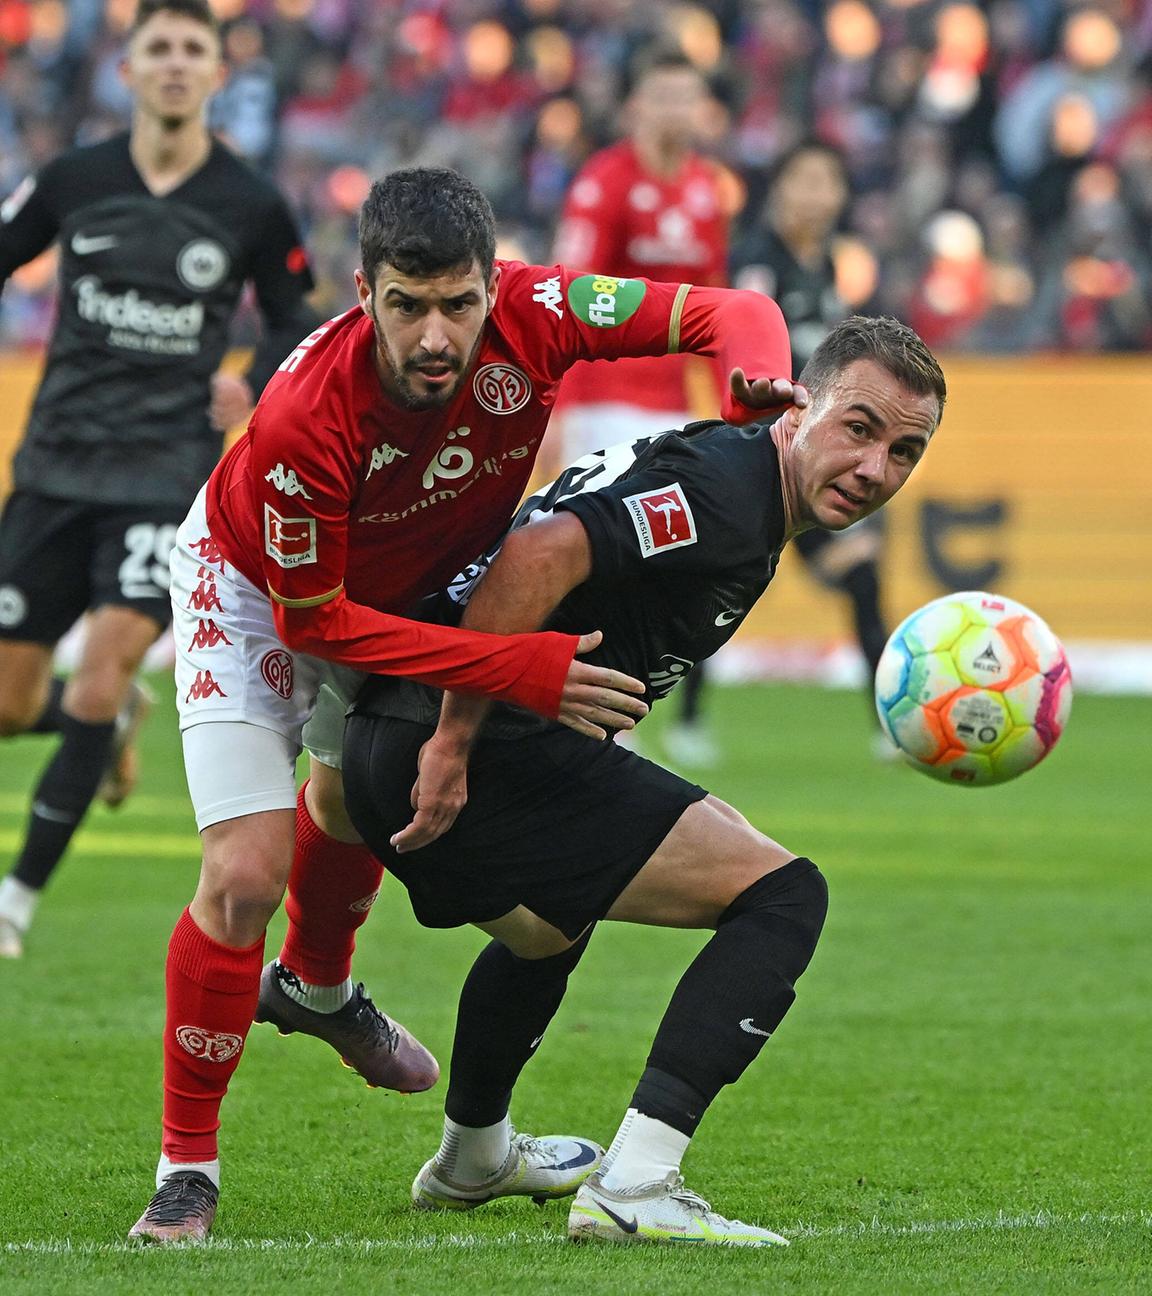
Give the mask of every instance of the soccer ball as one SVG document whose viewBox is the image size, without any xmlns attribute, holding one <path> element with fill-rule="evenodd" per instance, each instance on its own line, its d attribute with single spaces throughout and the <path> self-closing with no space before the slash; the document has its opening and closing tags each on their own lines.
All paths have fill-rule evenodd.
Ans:
<svg viewBox="0 0 1152 1296">
<path fill-rule="evenodd" d="M 881 656 L 875 679 L 876 706 L 883 729 L 914 767 L 944 782 L 974 785 L 997 784 L 1016 777 L 1040 762 L 1058 741 L 1067 721 L 1073 694 L 1065 651 L 1046 623 L 1028 608 L 1003 596 L 982 592 L 962 592 L 936 599 L 909 615 L 892 634 Z"/>
</svg>

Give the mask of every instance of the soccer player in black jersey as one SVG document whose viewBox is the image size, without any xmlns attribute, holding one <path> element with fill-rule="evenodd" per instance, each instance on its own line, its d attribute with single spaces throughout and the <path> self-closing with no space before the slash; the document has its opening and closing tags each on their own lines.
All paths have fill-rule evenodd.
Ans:
<svg viewBox="0 0 1152 1296">
<path fill-rule="evenodd" d="M 113 804 L 124 798 L 132 775 L 128 717 L 140 715 L 140 694 L 134 678 L 145 652 L 169 622 L 168 559 L 175 531 L 219 455 L 224 430 L 244 418 L 279 361 L 316 323 L 304 299 L 313 283 L 294 220 L 277 190 L 211 137 L 205 123 L 206 102 L 224 79 L 219 34 L 207 0 L 141 0 L 121 71 L 135 99 L 129 133 L 64 154 L 18 188 L 0 212 L 0 283 L 57 239 L 61 252 L 58 318 L 39 390 L 14 465 L 14 488 L 0 520 L 0 735 L 55 732 L 61 740 L 34 793 L 28 834 L 11 874 L 0 883 L 0 956 L 17 957 L 43 887 L 98 790 Z M 262 342 L 244 378 L 219 373 L 230 321 L 246 281 L 253 282 L 265 325 Z M 52 676 L 53 647 L 72 623 L 88 612 L 81 662 L 67 683 Z"/>
<path fill-rule="evenodd" d="M 758 832 L 734 808 L 632 752 L 479 700 L 377 677 L 364 687 L 345 731 L 344 776 L 348 810 L 363 838 L 407 888 L 418 919 L 430 927 L 474 923 L 494 938 L 476 961 L 461 992 L 442 1146 L 414 1180 L 413 1199 L 426 1209 L 467 1209 L 502 1195 L 576 1196 L 568 1222 L 571 1237 L 748 1245 L 783 1244 L 770 1230 L 723 1218 L 682 1184 L 680 1161 L 703 1114 L 723 1086 L 737 1081 L 786 1014 L 823 926 L 828 891 L 816 865 Z M 916 333 L 893 320 L 853 317 L 832 330 L 799 377 L 810 398 L 771 425 L 742 429 L 714 422 L 590 456 L 523 507 L 490 568 L 479 562 L 439 601 L 437 616 L 466 601 L 463 624 L 497 633 L 596 623 L 605 635 L 593 658 L 648 681 L 647 702 L 661 699 L 692 666 L 724 644 L 768 585 L 785 544 L 814 525 L 839 530 L 880 508 L 907 481 L 939 423 L 946 393 L 940 368 Z M 606 1156 L 589 1140 L 568 1139 L 568 1160 L 531 1182 L 515 1178 L 508 1113 L 512 1087 L 547 1028 L 596 922 L 605 919 L 715 931 L 673 994 L 621 1128 Z"/>
</svg>

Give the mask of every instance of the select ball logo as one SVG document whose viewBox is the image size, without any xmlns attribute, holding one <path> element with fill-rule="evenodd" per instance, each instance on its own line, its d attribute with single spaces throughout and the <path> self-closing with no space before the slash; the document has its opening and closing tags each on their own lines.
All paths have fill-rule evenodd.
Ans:
<svg viewBox="0 0 1152 1296">
<path fill-rule="evenodd" d="M 527 376 L 518 368 L 500 364 L 489 364 L 482 367 L 475 375 L 473 389 L 477 401 L 485 410 L 497 415 L 508 415 L 518 412 L 527 404 L 532 394 L 532 385 Z"/>
<path fill-rule="evenodd" d="M 584 275 L 573 280 L 568 289 L 568 302 L 575 315 L 587 324 L 599 328 L 612 328 L 624 323 L 637 312 L 646 294 L 646 285 L 638 280 L 597 275 Z"/>
</svg>

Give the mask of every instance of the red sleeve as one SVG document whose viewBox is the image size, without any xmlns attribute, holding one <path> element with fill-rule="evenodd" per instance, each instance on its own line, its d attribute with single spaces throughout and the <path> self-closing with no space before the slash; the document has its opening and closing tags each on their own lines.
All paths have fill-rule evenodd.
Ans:
<svg viewBox="0 0 1152 1296">
<path fill-rule="evenodd" d="M 575 274 L 560 265 L 552 268 L 519 267 L 510 279 L 504 319 L 515 323 L 521 348 L 537 356 L 545 373 L 559 381 L 574 361 L 690 353 L 714 358 L 724 377 L 735 367 L 742 368 L 749 380 L 787 378 L 791 376 L 791 351 L 785 319 L 775 301 L 751 291 L 695 286 L 597 274 Z M 763 414 L 733 400 L 726 383 L 720 414 L 728 422 L 747 423 Z M 540 309 L 545 289 L 549 308 Z"/>
<path fill-rule="evenodd" d="M 308 608 L 292 607 L 274 599 L 272 604 L 277 633 L 286 646 L 367 672 L 401 676 L 443 688 L 489 696 L 553 718 L 557 716 L 567 671 L 579 642 L 577 636 L 548 632 L 503 636 L 421 623 L 379 612 L 346 599 L 342 593 L 328 601 Z"/>
<path fill-rule="evenodd" d="M 349 601 L 344 594 L 348 512 L 355 488 L 357 460 L 346 438 L 336 429 L 314 420 L 305 394 L 294 388 L 292 404 L 273 397 L 261 405 L 253 422 L 248 471 L 261 522 L 261 568 L 272 600 L 276 629 L 285 646 L 368 672 L 401 675 L 442 687 L 492 696 L 555 718 L 577 638 L 549 633 L 506 638 L 413 622 Z"/>
</svg>

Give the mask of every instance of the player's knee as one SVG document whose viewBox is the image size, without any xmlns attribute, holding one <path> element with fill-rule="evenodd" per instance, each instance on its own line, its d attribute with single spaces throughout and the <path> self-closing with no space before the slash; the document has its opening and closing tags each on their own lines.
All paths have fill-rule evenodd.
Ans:
<svg viewBox="0 0 1152 1296">
<path fill-rule="evenodd" d="M 116 718 L 127 697 L 136 671 L 110 661 L 105 668 L 78 673 L 70 679 L 64 693 L 63 705 L 69 714 L 86 723 L 105 723 Z"/>
<path fill-rule="evenodd" d="M 828 891 L 826 880 L 816 865 L 807 857 L 798 857 L 783 866 L 765 874 L 738 896 L 721 915 L 720 926 L 737 918 L 747 918 L 763 928 L 768 939 L 767 945 L 774 968 L 790 983 L 795 981 L 807 967 L 814 953 L 827 915 Z"/>
<path fill-rule="evenodd" d="M 196 897 L 198 907 L 211 913 L 213 926 L 224 944 L 246 945 L 258 938 L 281 903 L 286 887 L 290 861 L 279 858 L 276 853 L 254 851 L 245 855 L 210 856 L 206 853 Z"/>
</svg>

